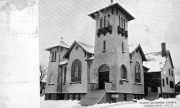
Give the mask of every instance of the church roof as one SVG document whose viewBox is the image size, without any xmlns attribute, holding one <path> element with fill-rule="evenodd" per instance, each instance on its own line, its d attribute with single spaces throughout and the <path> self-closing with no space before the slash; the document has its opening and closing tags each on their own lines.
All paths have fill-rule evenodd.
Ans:
<svg viewBox="0 0 180 108">
<path fill-rule="evenodd" d="M 69 47 L 69 45 L 64 42 L 65 41 L 60 41 L 59 45 L 56 45 L 52 47 L 50 47 L 44 50 L 49 51 L 53 48 L 58 47 L 70 48 Z"/>
<path fill-rule="evenodd" d="M 147 72 L 153 72 L 162 71 L 162 69 L 163 69 L 168 57 L 167 56 L 169 56 L 171 64 L 172 64 L 172 68 L 174 68 L 174 66 L 172 60 L 171 55 L 169 50 L 168 49 L 166 54 L 168 55 L 163 57 L 162 56 L 162 52 L 161 51 L 157 52 L 154 52 L 145 54 L 146 58 L 147 58 L 147 62 L 144 62 L 143 65 L 149 68 L 151 69 Z"/>
<path fill-rule="evenodd" d="M 92 18 L 95 19 L 95 15 L 93 14 L 98 13 L 104 10 L 111 8 L 117 7 L 120 11 L 126 15 L 127 15 L 128 19 L 128 21 L 135 19 L 130 13 L 125 10 L 122 6 L 117 3 L 113 4 L 104 8 L 101 9 L 90 14 L 88 15 Z"/>
<path fill-rule="evenodd" d="M 68 60 L 66 59 L 62 61 L 58 64 L 60 65 L 64 65 L 68 63 Z"/>
<path fill-rule="evenodd" d="M 140 44 L 132 44 L 134 45 L 129 45 L 129 53 L 132 54 L 138 49 L 140 50 L 140 53 L 142 56 L 143 61 L 147 61 L 147 60 L 143 51 Z"/>
<path fill-rule="evenodd" d="M 94 47 L 79 41 L 76 41 L 89 53 L 94 54 Z"/>
<path fill-rule="evenodd" d="M 75 40 L 69 49 L 65 54 L 64 56 L 65 58 L 69 55 L 69 51 L 70 53 L 71 51 L 76 44 L 78 44 L 82 49 L 88 53 L 93 54 L 94 54 L 94 47 L 79 41 L 77 41 Z"/>
<path fill-rule="evenodd" d="M 154 52 L 145 54 L 146 58 L 147 58 L 147 62 L 143 62 L 143 65 L 149 68 L 149 71 L 147 72 L 155 72 L 162 71 L 162 69 L 163 69 L 167 58 L 166 57 L 162 57 L 161 52 L 161 51 L 157 52 Z"/>
</svg>

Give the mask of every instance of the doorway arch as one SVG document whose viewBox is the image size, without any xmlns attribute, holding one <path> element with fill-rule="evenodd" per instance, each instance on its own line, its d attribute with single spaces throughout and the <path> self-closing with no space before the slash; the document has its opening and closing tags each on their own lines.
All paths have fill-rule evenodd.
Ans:
<svg viewBox="0 0 180 108">
<path fill-rule="evenodd" d="M 105 89 L 105 82 L 109 82 L 109 67 L 105 64 L 104 64 L 100 66 L 99 69 L 99 89 Z"/>
</svg>

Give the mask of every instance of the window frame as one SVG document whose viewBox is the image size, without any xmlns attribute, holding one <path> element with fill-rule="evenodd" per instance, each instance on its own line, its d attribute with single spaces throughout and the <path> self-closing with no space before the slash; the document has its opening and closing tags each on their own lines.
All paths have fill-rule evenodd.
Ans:
<svg viewBox="0 0 180 108">
<path fill-rule="evenodd" d="M 128 77 L 127 73 L 127 69 L 125 65 L 123 64 L 122 64 L 120 69 L 121 75 L 121 79 L 127 80 L 128 79 L 127 75 Z"/>
<path fill-rule="evenodd" d="M 82 78 L 81 76 L 82 74 L 82 64 L 80 60 L 79 59 L 75 59 L 72 63 L 71 68 L 71 82 L 81 82 Z M 76 68 L 78 72 L 74 72 L 76 71 Z M 78 65 L 78 69 L 77 67 Z"/>
<path fill-rule="evenodd" d="M 54 80 L 52 79 L 54 74 L 55 73 L 50 73 L 49 78 L 49 83 L 47 84 L 52 85 L 54 85 Z"/>
<path fill-rule="evenodd" d="M 102 29 L 103 23 L 103 18 L 100 18 L 100 29 Z"/>
<path fill-rule="evenodd" d="M 166 83 L 168 86 L 168 77 L 166 77 Z"/>
<path fill-rule="evenodd" d="M 122 53 L 125 53 L 124 48 L 124 42 L 122 42 Z"/>
<path fill-rule="evenodd" d="M 67 68 L 66 66 L 64 69 L 64 80 L 63 78 L 64 81 L 63 82 L 65 86 L 66 80 Z"/>
<path fill-rule="evenodd" d="M 104 16 L 104 27 L 108 26 L 106 24 L 106 16 Z"/>
<path fill-rule="evenodd" d="M 106 40 L 104 40 L 103 43 L 103 51 L 106 51 Z"/>
<path fill-rule="evenodd" d="M 141 67 L 139 62 L 137 60 L 135 65 L 135 81 L 136 83 L 141 83 Z M 137 68 L 139 68 L 137 69 Z M 138 71 L 137 70 L 138 70 Z"/>
<path fill-rule="evenodd" d="M 110 14 L 108 14 L 107 19 L 107 25 L 109 28 L 110 24 Z"/>
<path fill-rule="evenodd" d="M 162 81 L 163 79 L 163 88 L 165 86 L 165 82 L 163 78 Z"/>
</svg>

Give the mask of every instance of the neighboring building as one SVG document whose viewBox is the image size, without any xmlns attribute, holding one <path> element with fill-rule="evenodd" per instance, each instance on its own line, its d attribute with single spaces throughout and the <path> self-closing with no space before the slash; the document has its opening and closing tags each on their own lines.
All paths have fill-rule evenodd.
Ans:
<svg viewBox="0 0 180 108">
<path fill-rule="evenodd" d="M 170 51 L 166 50 L 166 44 L 164 43 L 162 43 L 162 51 L 145 54 L 147 59 L 147 62 L 144 62 L 144 66 L 148 67 L 149 69 L 147 73 L 146 71 L 144 78 L 145 76 L 145 89 L 147 96 L 146 98 L 150 100 L 153 100 L 160 97 L 167 98 L 171 98 L 175 96 L 175 82 L 174 67 L 171 56 Z"/>
<path fill-rule="evenodd" d="M 176 95 L 180 94 L 180 81 L 175 85 L 175 89 Z"/>
<path fill-rule="evenodd" d="M 117 3 L 116 3 L 88 15 L 96 21 L 96 26 L 95 45 L 94 47 L 78 41 L 74 41 L 70 48 L 66 43 L 61 40 L 59 45 L 46 49 L 46 50 L 50 52 L 49 64 L 45 92 L 45 100 L 51 99 L 55 100 L 64 99 L 81 100 L 80 103 L 82 105 L 92 105 L 98 103 L 110 102 L 125 101 L 129 101 L 133 99 L 139 99 L 143 98 L 145 93 L 144 72 L 148 71 L 148 67 L 143 66 L 143 62 L 147 60 L 145 55 L 140 45 L 129 45 L 128 40 L 128 22 L 135 18 L 130 14 L 122 7 Z M 169 78 L 169 80 L 174 81 L 173 78 Z"/>
</svg>

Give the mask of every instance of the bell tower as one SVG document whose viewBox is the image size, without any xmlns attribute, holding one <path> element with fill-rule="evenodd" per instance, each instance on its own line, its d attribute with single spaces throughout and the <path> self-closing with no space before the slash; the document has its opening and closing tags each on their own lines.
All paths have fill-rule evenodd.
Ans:
<svg viewBox="0 0 180 108">
<path fill-rule="evenodd" d="M 106 65 L 109 70 L 109 76 L 107 83 L 111 83 L 111 90 L 122 92 L 127 92 L 131 92 L 131 79 L 130 64 L 129 54 L 128 33 L 128 22 L 134 19 L 134 17 L 130 14 L 121 6 L 117 3 L 113 4 L 109 6 L 104 8 L 90 14 L 88 15 L 96 21 L 96 28 L 95 41 L 94 54 L 93 67 L 93 71 L 95 75 L 95 76 L 91 78 L 96 82 L 98 87 L 100 87 L 100 82 L 102 82 L 103 78 L 98 78 L 100 77 L 99 75 L 103 76 L 103 74 L 98 74 L 101 72 L 99 68 L 103 65 Z M 122 66 L 124 70 L 125 68 L 127 74 L 125 75 L 122 74 Z M 129 89 L 124 89 L 127 91 L 123 91 L 123 88 L 124 87 L 129 87 Z M 119 83 L 123 81 L 123 85 Z"/>
</svg>

